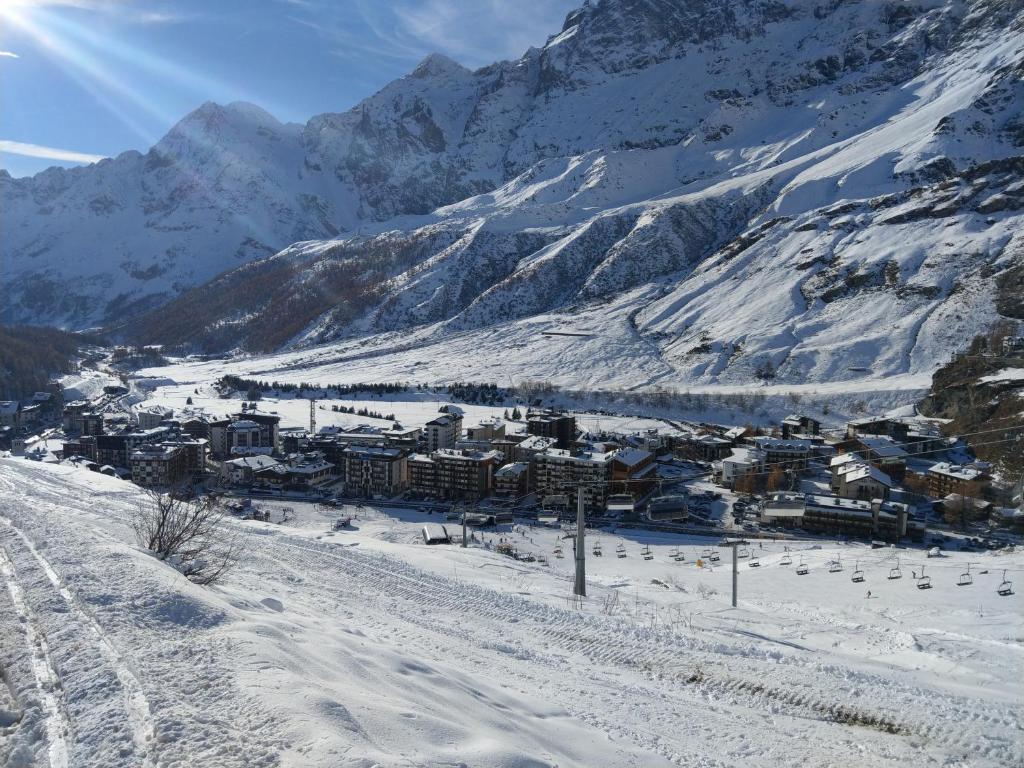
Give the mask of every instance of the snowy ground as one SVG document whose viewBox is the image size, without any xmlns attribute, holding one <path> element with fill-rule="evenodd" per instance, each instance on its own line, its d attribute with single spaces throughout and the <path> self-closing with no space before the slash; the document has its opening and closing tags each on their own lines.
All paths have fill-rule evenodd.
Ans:
<svg viewBox="0 0 1024 768">
<path fill-rule="evenodd" d="M 318 400 L 316 415 L 318 428 L 330 426 L 351 427 L 366 423 L 388 427 L 389 422 L 360 415 L 331 411 L 332 406 L 352 407 L 395 416 L 398 422 L 407 427 L 420 427 L 438 416 L 441 407 L 454 401 L 447 395 L 424 391 L 411 390 L 377 397 L 367 395 Z M 149 374 L 163 372 L 163 376 L 147 383 L 135 398 L 140 400 L 139 407 L 160 406 L 172 408 L 176 416 L 185 413 L 202 413 L 208 415 L 226 415 L 240 410 L 241 402 L 238 398 L 222 399 L 212 385 L 216 378 L 205 379 L 206 369 L 198 369 L 204 377 L 197 376 L 186 366 L 148 370 Z M 601 414 L 577 413 L 577 422 L 580 429 L 597 431 L 604 430 L 631 433 L 653 428 L 669 434 L 680 431 L 660 419 Z M 307 426 L 309 422 L 309 401 L 301 398 L 267 396 L 258 403 L 258 411 L 282 416 L 281 425 L 287 427 Z M 481 420 L 494 417 L 503 418 L 506 411 L 512 411 L 513 404 L 494 406 L 475 405 L 458 402 L 457 406 L 463 413 L 464 427 L 472 426 Z M 525 422 L 508 424 L 507 432 L 525 432 Z"/>
<path fill-rule="evenodd" d="M 857 545 L 791 544 L 794 563 L 802 556 L 812 572 L 798 577 L 775 543 L 758 550 L 760 568 L 741 561 L 739 609 L 729 608 L 726 556 L 714 570 L 695 565 L 707 541 L 601 532 L 602 558 L 589 557 L 589 596 L 581 608 L 569 603 L 571 546 L 562 560 L 554 556 L 556 532 L 540 529 L 483 535 L 513 537 L 520 549 L 546 554 L 550 564 L 516 562 L 484 547 L 426 547 L 416 540 L 422 516 L 354 508 L 356 528 L 328 534 L 332 513 L 295 503 L 297 518 L 289 525 L 238 523 L 252 532 L 247 560 L 220 588 L 198 588 L 136 549 L 126 522 L 142 496 L 133 485 L 68 467 L 4 458 L 0 463 L 0 662 L 11 698 L 0 685 L 0 764 L 69 766 L 423 766 L 456 765 L 517 766 L 861 766 L 1011 766 L 1022 764 L 1023 598 L 995 594 L 1004 568 L 1020 582 L 1024 553 L 955 555 L 926 561 L 921 550 L 873 550 Z M 918 590 L 910 574 L 924 566 L 935 588 Z M 975 584 L 954 586 L 970 557 Z M 858 560 L 867 580 L 860 585 L 849 580 Z M 839 556 L 845 570 L 829 574 L 824 563 Z M 886 579 L 898 555 L 904 578 Z M 651 544 L 653 561 L 639 556 L 643 543 Z M 669 558 L 679 547 L 686 562 Z M 629 557 L 614 557 L 621 542 Z"/>
<path fill-rule="evenodd" d="M 801 385 L 674 385 L 675 393 L 658 395 L 656 390 L 635 386 L 638 381 L 617 374 L 609 379 L 554 378 L 569 389 L 543 396 L 545 404 L 576 411 L 608 411 L 622 416 L 581 417 L 584 428 L 633 431 L 654 427 L 667 429 L 663 418 L 729 424 L 773 424 L 789 413 L 802 412 L 833 426 L 867 413 L 911 412 L 931 383 L 928 375 L 890 377 L 886 379 Z M 209 413 L 225 413 L 238 407 L 238 400 L 220 400 L 212 385 L 226 373 L 259 380 L 320 385 L 397 382 L 424 383 L 463 381 L 492 382 L 502 386 L 543 378 L 533 370 L 516 368 L 515 359 L 482 347 L 465 355 L 493 354 L 504 363 L 495 370 L 463 370 L 459 357 L 450 350 L 420 350 L 415 357 L 424 359 L 407 369 L 389 367 L 377 356 L 364 368 L 358 360 L 332 361 L 326 348 L 309 352 L 199 362 L 175 361 L 171 365 L 139 370 L 133 398 L 173 407 L 180 413 L 190 396 L 195 406 Z M 367 418 L 330 413 L 332 403 L 394 414 L 406 426 L 420 425 L 434 417 L 438 407 L 449 400 L 448 396 L 414 390 L 376 398 L 366 397 L 320 402 L 324 409 L 318 412 L 318 426 L 366 423 Z M 262 410 L 278 410 L 286 426 L 308 425 L 308 401 L 271 398 L 260 404 Z M 515 404 L 511 401 L 496 408 L 458 404 L 466 413 L 466 426 L 478 418 L 499 415 Z M 611 389 L 588 390 L 591 386 Z"/>
</svg>

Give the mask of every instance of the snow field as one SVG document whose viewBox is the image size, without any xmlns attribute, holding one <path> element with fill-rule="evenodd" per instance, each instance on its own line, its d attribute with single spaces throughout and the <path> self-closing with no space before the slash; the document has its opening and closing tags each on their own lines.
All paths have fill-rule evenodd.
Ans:
<svg viewBox="0 0 1024 768">
<path fill-rule="evenodd" d="M 408 510 L 387 515 L 364 508 L 329 512 L 298 502 L 290 525 L 241 523 L 250 533 L 248 556 L 222 587 L 201 589 L 137 551 L 124 523 L 141 495 L 132 485 L 86 471 L 13 459 L 0 461 L 0 487 L 12 528 L 0 525 L 16 581 L 41 618 L 51 603 L 79 623 L 78 648 L 104 673 L 106 683 L 88 680 L 63 662 L 67 638 L 41 619 L 66 701 L 84 692 L 110 707 L 111 735 L 125 752 L 108 765 L 140 765 L 143 757 L 134 749 L 127 686 L 118 682 L 117 658 L 131 666 L 151 709 L 155 765 L 352 765 L 639 766 L 1014 765 L 1021 761 L 1021 597 L 997 598 L 991 582 L 998 566 L 1024 572 L 1022 555 L 971 554 L 990 571 L 969 588 L 951 586 L 967 555 L 926 562 L 936 587 L 917 591 L 908 575 L 924 556 L 907 550 L 901 582 L 884 581 L 892 552 L 826 542 L 789 544 L 812 568 L 804 578 L 781 566 L 781 544 L 765 544 L 758 570 L 741 563 L 739 609 L 728 608 L 729 564 L 699 571 L 693 564 L 708 542 L 625 531 L 599 533 L 605 557 L 588 557 L 589 595 L 581 609 L 569 602 L 571 546 L 564 561 L 553 558 L 554 531 L 502 532 L 550 558 L 550 566 L 512 561 L 482 547 L 425 547 L 416 538 L 425 516 Z M 103 734 L 92 725 L 103 710 L 74 707 L 68 703 L 70 753 Z M 333 516 L 356 513 L 356 531 L 327 534 Z M 856 557 L 868 576 L 865 585 L 848 582 Z M 25 638 L 0 619 L 0 632 L 26 648 Z M 839 554 L 845 571 L 828 575 L 823 563 Z M 101 640 L 75 609 L 87 604 Z M 687 558 L 682 565 L 667 558 L 678 546 Z M 640 559 L 640 545 L 650 544 L 655 560 Z M 620 541 L 630 553 L 624 561 L 613 556 Z"/>
</svg>

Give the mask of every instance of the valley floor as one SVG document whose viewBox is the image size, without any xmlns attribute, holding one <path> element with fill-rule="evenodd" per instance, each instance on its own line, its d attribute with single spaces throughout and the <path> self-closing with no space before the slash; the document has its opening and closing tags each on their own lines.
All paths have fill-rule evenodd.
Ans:
<svg viewBox="0 0 1024 768">
<path fill-rule="evenodd" d="M 1022 597 L 995 594 L 1004 569 L 1021 581 L 1024 553 L 955 555 L 926 561 L 921 550 L 874 550 L 855 544 L 790 544 L 812 573 L 798 577 L 775 542 L 758 549 L 760 568 L 741 563 L 739 608 L 729 607 L 730 567 L 697 568 L 706 540 L 602 532 L 603 558 L 589 558 L 589 596 L 581 607 L 569 601 L 571 546 L 563 560 L 554 556 L 556 531 L 529 528 L 486 534 L 471 548 L 424 546 L 417 536 L 425 516 L 353 508 L 354 530 L 328 534 L 335 512 L 295 503 L 294 519 L 285 524 L 236 522 L 250 532 L 247 556 L 221 587 L 199 588 L 138 550 L 128 524 L 143 495 L 129 483 L 65 466 L 0 459 L 0 667 L 0 761 L 12 766 L 563 766 L 927 766 L 1012 766 L 1023 761 L 1021 679 L 1024 666 Z M 499 537 L 512 538 L 520 549 L 546 554 L 550 564 L 515 562 L 492 551 Z M 935 588 L 918 590 L 910 573 L 926 566 Z M 975 584 L 955 586 L 970 557 Z M 855 585 L 849 577 L 859 561 L 867 580 Z M 845 570 L 829 574 L 824 563 L 838 556 Z M 886 579 L 898 556 L 904 577 Z M 651 545 L 653 560 L 639 557 L 644 543 Z M 620 543 L 629 556 L 613 556 Z"/>
</svg>

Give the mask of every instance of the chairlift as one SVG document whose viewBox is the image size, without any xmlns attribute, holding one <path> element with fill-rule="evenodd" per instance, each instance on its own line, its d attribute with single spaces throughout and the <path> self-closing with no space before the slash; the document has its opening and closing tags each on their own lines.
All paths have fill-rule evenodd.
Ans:
<svg viewBox="0 0 1024 768">
<path fill-rule="evenodd" d="M 957 584 L 959 586 L 964 586 L 973 584 L 973 577 L 970 572 L 970 564 L 968 562 L 967 571 L 961 574 L 958 579 Z"/>
<path fill-rule="evenodd" d="M 851 581 L 855 583 L 859 583 L 864 582 L 865 578 L 864 573 L 859 567 L 859 560 L 855 565 L 855 570 L 852 575 Z"/>
<path fill-rule="evenodd" d="M 841 562 L 838 558 L 829 563 L 828 571 L 831 573 L 835 573 L 840 572 L 843 570 Z"/>
<path fill-rule="evenodd" d="M 711 551 L 711 552 L 707 559 L 711 562 L 720 562 L 720 556 L 717 551 Z"/>
<path fill-rule="evenodd" d="M 804 562 L 802 557 L 796 569 L 796 575 L 807 575 L 809 572 L 809 568 Z"/>
<path fill-rule="evenodd" d="M 898 559 L 896 566 L 890 569 L 888 577 L 889 581 L 890 580 L 902 579 L 902 573 L 899 564 Z"/>
<path fill-rule="evenodd" d="M 650 549 L 649 545 L 645 545 L 644 549 L 642 551 L 642 556 L 645 561 L 649 561 L 654 559 L 654 555 Z"/>
<path fill-rule="evenodd" d="M 755 555 L 748 564 L 748 568 L 756 568 L 760 567 L 759 557 Z"/>
<path fill-rule="evenodd" d="M 918 589 L 930 589 L 932 586 L 930 576 L 924 575 L 924 569 L 922 566 L 922 571 L 921 576 L 917 579 L 917 583 L 916 585 Z"/>
<path fill-rule="evenodd" d="M 742 559 L 749 558 L 751 554 L 749 548 L 744 547 L 744 548 L 738 550 L 737 554 L 737 558 Z"/>
<path fill-rule="evenodd" d="M 779 564 L 782 566 L 787 566 L 792 564 L 792 558 L 788 551 L 783 555 L 783 556 Z"/>
<path fill-rule="evenodd" d="M 626 549 L 624 545 L 620 543 L 617 547 L 616 550 L 617 557 L 620 559 L 626 558 L 627 554 Z"/>
<path fill-rule="evenodd" d="M 1014 594 L 1012 587 L 1012 581 L 1006 580 L 1006 571 L 1004 568 L 1003 575 L 1003 579 L 997 589 L 997 594 L 1001 596 L 1009 596 Z"/>
<path fill-rule="evenodd" d="M 680 551 L 675 555 L 674 560 L 677 562 L 685 562 L 685 554 L 681 551 Z"/>
</svg>

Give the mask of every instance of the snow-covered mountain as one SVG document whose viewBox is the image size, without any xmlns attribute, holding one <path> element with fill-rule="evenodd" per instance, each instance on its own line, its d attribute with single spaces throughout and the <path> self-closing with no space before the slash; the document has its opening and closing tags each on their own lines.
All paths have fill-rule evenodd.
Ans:
<svg viewBox="0 0 1024 768">
<path fill-rule="evenodd" d="M 175 302 L 132 325 L 139 339 L 258 349 L 415 330 L 427 342 L 552 316 L 610 335 L 625 333 L 663 368 L 665 380 L 743 380 L 770 361 L 784 380 L 818 380 L 927 371 L 996 315 L 995 297 L 1003 271 L 1023 259 L 1024 3 L 1003 0 L 894 2 L 787 0 L 594 0 L 572 13 L 544 47 L 473 72 L 437 54 L 347 113 L 316 116 L 304 126 L 282 125 L 253 105 L 201 106 L 146 155 L 131 153 L 80 170 L 50 170 L 24 181 L 0 176 L 5 234 L 1 245 L 11 300 L 22 319 L 79 325 L 112 321 L 185 290 Z M 625 324 L 624 330 L 601 325 L 607 313 Z"/>
</svg>

